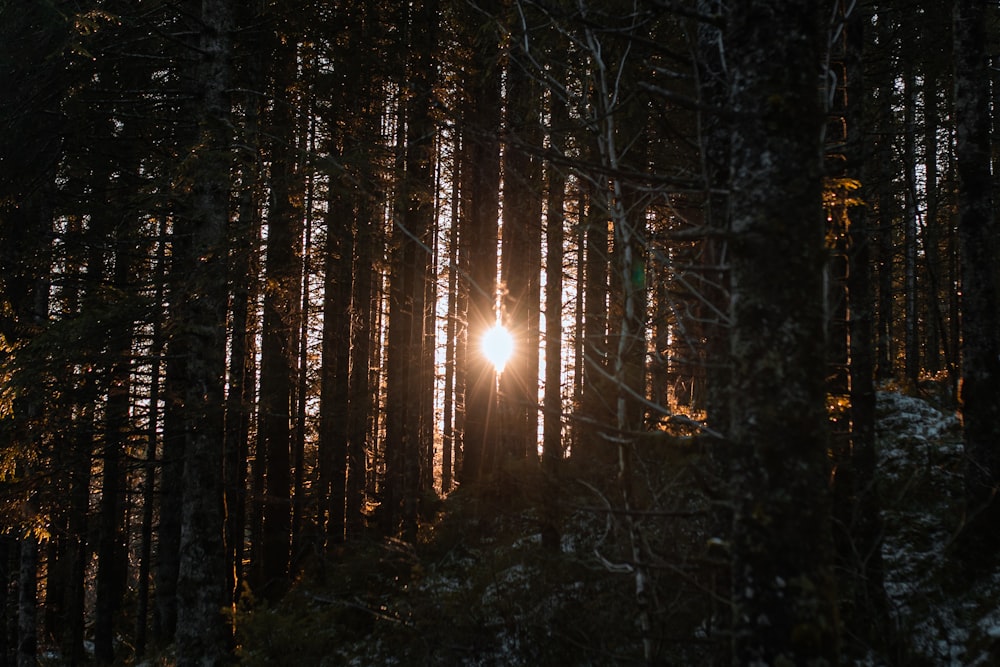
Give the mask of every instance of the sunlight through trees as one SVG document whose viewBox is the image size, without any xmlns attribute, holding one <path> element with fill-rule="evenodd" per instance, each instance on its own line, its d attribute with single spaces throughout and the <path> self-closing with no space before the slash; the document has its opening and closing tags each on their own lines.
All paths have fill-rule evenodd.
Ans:
<svg viewBox="0 0 1000 667">
<path fill-rule="evenodd" d="M 441 561 L 473 568 L 497 524 L 514 531 L 545 567 L 588 574 L 560 595 L 576 608 L 510 604 L 505 632 L 539 609 L 560 609 L 540 624 L 552 653 L 523 646 L 526 665 L 565 651 L 581 663 L 684 664 L 876 662 L 910 654 L 883 565 L 878 396 L 891 390 L 920 396 L 962 419 L 965 486 L 949 529 L 965 552 L 969 585 L 997 570 L 1000 470 L 997 173 L 1000 19 L 996 3 L 973 0 L 466 0 L 239 2 L 232 0 L 19 0 L 0 3 L 0 339 L 0 664 L 84 663 L 88 645 L 101 664 L 226 662 L 242 649 L 233 635 L 299 595 L 337 610 L 338 637 L 417 627 L 413 609 L 389 609 L 373 595 L 321 602 L 313 587 L 388 581 L 404 593 L 435 582 L 427 573 Z M 491 631 L 426 647 L 429 664 L 459 664 L 498 634 Z M 422 561 L 456 516 L 462 521 L 445 555 Z M 452 627 L 446 604 L 431 621 Z"/>
</svg>

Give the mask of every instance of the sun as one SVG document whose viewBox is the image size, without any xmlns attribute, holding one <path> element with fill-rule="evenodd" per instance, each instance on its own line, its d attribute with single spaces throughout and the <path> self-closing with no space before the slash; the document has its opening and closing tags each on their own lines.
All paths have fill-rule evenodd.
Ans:
<svg viewBox="0 0 1000 667">
<path fill-rule="evenodd" d="M 514 341 L 509 331 L 499 323 L 484 333 L 481 342 L 481 349 L 483 354 L 495 367 L 497 373 L 502 373 L 507 362 L 513 354 Z"/>
</svg>

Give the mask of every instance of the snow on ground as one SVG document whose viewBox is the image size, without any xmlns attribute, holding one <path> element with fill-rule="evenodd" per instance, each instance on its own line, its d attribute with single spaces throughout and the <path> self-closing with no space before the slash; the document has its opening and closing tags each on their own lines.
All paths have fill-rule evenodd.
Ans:
<svg viewBox="0 0 1000 667">
<path fill-rule="evenodd" d="M 983 650 L 981 638 L 1000 639 L 1000 610 L 990 601 L 984 609 L 983 600 L 993 600 L 1000 587 L 1000 577 L 995 577 L 992 585 L 968 592 L 957 589 L 949 550 L 960 518 L 962 491 L 962 448 L 960 422 L 954 414 L 943 412 L 922 399 L 893 392 L 880 392 L 877 397 L 878 423 L 879 480 L 885 525 L 885 536 L 882 553 L 885 566 L 885 586 L 900 638 L 912 663 L 955 667 L 990 664 L 989 647 Z"/>
</svg>

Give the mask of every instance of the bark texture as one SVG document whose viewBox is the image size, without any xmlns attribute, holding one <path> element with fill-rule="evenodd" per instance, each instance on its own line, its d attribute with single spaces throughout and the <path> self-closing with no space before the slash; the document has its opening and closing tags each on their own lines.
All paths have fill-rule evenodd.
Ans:
<svg viewBox="0 0 1000 667">
<path fill-rule="evenodd" d="M 205 0 L 202 5 L 201 59 L 197 72 L 200 88 L 199 141 L 189 215 L 179 218 L 177 233 L 189 235 L 188 255 L 177 258 L 187 269 L 186 295 L 179 314 L 177 336 L 181 337 L 186 355 L 186 389 L 184 397 L 185 453 L 183 467 L 184 494 L 181 511 L 180 556 L 177 586 L 178 609 L 176 643 L 178 665 L 218 665 L 225 662 L 229 651 L 229 628 L 222 609 L 232 604 L 225 571 L 223 479 L 223 416 L 226 330 L 226 254 L 224 250 L 228 217 L 229 173 L 228 142 L 230 32 L 232 28 L 232 9 L 229 0 Z"/>
<path fill-rule="evenodd" d="M 823 330 L 823 221 L 821 213 L 820 136 L 821 117 L 817 95 L 819 44 L 817 14 L 810 3 L 776 1 L 734 4 L 730 9 L 728 42 L 732 77 L 730 93 L 734 122 L 731 150 L 732 272 L 732 377 L 730 438 L 733 454 L 734 516 L 732 546 L 733 649 L 735 664 L 837 664 L 838 633 L 833 594 L 827 484 Z"/>
</svg>

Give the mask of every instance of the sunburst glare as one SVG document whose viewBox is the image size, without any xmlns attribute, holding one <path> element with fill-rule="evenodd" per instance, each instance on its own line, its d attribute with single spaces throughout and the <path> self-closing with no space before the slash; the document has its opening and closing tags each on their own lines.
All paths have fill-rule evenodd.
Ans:
<svg viewBox="0 0 1000 667">
<path fill-rule="evenodd" d="M 497 373 L 502 373 L 506 364 L 513 352 L 514 343 L 510 332 L 500 324 L 497 324 L 482 335 L 481 348 L 483 354 L 495 367 Z"/>
</svg>

